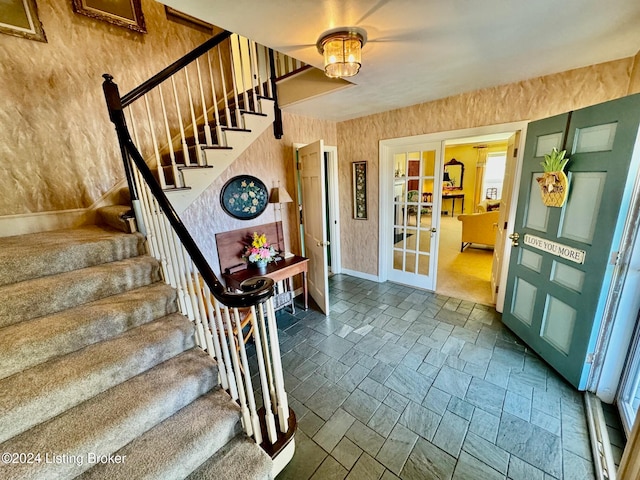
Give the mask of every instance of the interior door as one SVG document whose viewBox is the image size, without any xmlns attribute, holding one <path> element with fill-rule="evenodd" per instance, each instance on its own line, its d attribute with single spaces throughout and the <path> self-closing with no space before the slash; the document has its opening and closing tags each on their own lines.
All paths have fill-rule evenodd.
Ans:
<svg viewBox="0 0 640 480">
<path fill-rule="evenodd" d="M 326 207 L 323 141 L 321 140 L 298 149 L 298 167 L 300 172 L 302 203 L 302 220 L 304 227 L 304 236 L 305 254 L 309 259 L 308 284 L 308 292 L 325 315 L 329 313 L 328 279 L 327 236 L 325 217 Z"/>
<path fill-rule="evenodd" d="M 394 169 L 392 177 L 394 182 L 393 193 L 393 225 L 387 233 L 390 237 L 391 250 L 388 280 L 430 290 L 435 290 L 437 258 L 437 245 L 442 185 L 441 172 L 441 142 L 431 143 L 396 147 L 390 150 L 393 160 Z"/>
<path fill-rule="evenodd" d="M 503 261 L 505 254 L 509 253 L 509 246 L 507 237 L 508 231 L 508 221 L 510 213 L 511 202 L 517 163 L 517 147 L 520 141 L 520 131 L 516 132 L 508 139 L 505 172 L 503 180 L 502 191 L 494 250 L 491 274 L 491 289 L 494 303 L 496 304 L 496 310 L 502 312 L 504 297 L 504 285 L 502 285 L 502 295 L 499 295 L 499 290 L 501 286 L 501 273 L 503 269 Z"/>
<path fill-rule="evenodd" d="M 636 140 L 640 113 L 640 95 L 635 95 L 529 124 L 526 141 L 514 233 L 519 234 L 518 247 L 512 249 L 508 275 L 503 322 L 545 360 L 579 390 L 584 390 L 590 367 L 590 354 L 594 351 L 613 265 L 610 261 L 622 228 L 619 218 L 625 218 L 629 205 L 621 206 L 634 144 Z M 570 160 L 567 166 L 569 181 L 567 202 L 560 208 L 543 206 L 537 179 L 542 173 L 540 163 L 553 147 L 565 149 Z"/>
</svg>

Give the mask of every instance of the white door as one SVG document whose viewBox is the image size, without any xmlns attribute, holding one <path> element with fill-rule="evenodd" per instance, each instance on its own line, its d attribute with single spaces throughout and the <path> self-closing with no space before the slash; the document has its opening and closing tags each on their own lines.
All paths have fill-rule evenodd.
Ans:
<svg viewBox="0 0 640 480">
<path fill-rule="evenodd" d="M 304 234 L 305 255 L 309 258 L 308 285 L 308 292 L 325 315 L 329 313 L 328 292 L 328 279 L 327 238 L 325 218 L 326 207 L 323 141 L 321 140 L 298 149 L 298 167 L 300 171 L 302 203 L 302 219 Z"/>
<path fill-rule="evenodd" d="M 502 308 L 504 301 L 504 285 L 500 292 L 501 282 L 501 273 L 503 269 L 503 261 L 510 253 L 510 243 L 506 241 L 508 232 L 508 222 L 517 163 L 517 146 L 520 140 L 520 132 L 518 131 L 511 136 L 508 140 L 505 172 L 503 180 L 498 222 L 491 274 L 491 289 L 493 298 L 493 302 L 496 306 L 497 311 L 502 312 Z"/>
<path fill-rule="evenodd" d="M 386 233 L 390 238 L 391 251 L 389 256 L 388 280 L 430 290 L 435 290 L 437 266 L 437 245 L 442 187 L 441 168 L 441 141 L 421 144 L 393 147 L 388 151 L 393 160 L 393 171 L 381 173 L 393 179 L 392 215 L 393 223 Z"/>
</svg>

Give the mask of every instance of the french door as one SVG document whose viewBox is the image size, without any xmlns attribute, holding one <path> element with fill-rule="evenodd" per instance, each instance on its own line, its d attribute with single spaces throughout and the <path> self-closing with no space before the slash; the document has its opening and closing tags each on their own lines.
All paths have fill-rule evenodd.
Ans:
<svg viewBox="0 0 640 480">
<path fill-rule="evenodd" d="M 528 128 L 513 235 L 514 244 L 519 245 L 511 251 L 503 316 L 503 322 L 564 377 L 579 390 L 585 389 L 615 261 L 615 254 L 628 208 L 622 201 L 633 151 L 638 139 L 638 125 L 640 118 L 640 95 L 635 95 L 531 123 Z M 544 206 L 537 179 L 543 173 L 539 162 L 554 148 L 565 149 L 570 160 L 566 168 L 569 180 L 567 201 L 561 208 Z"/>
<path fill-rule="evenodd" d="M 441 174 L 441 141 L 422 144 L 394 147 L 389 152 L 393 160 L 393 172 L 384 172 L 393 177 L 393 221 L 386 233 L 389 237 L 390 252 L 388 270 L 388 280 L 434 291 L 437 267 L 437 246 L 442 185 Z"/>
</svg>

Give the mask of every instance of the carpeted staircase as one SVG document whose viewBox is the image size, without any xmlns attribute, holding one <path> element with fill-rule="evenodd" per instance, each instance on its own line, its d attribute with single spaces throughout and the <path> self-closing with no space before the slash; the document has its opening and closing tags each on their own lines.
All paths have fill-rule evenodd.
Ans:
<svg viewBox="0 0 640 480">
<path fill-rule="evenodd" d="M 159 262 L 144 254 L 143 237 L 94 226 L 77 229 L 0 238 L 0 452 L 0 478 L 5 479 L 242 479 L 271 479 L 272 462 L 268 455 L 242 432 L 238 407 L 218 384 L 217 364 L 195 344 L 193 323 L 177 312 L 175 291 L 162 282 Z"/>
</svg>

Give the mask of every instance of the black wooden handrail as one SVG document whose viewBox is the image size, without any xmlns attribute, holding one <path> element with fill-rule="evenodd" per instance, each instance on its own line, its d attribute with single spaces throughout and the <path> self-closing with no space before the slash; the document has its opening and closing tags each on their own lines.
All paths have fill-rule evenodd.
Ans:
<svg viewBox="0 0 640 480">
<path fill-rule="evenodd" d="M 233 32 L 223 31 L 205 42 L 172 64 L 165 68 L 149 79 L 128 93 L 121 97 L 122 108 L 126 107 L 144 95 L 164 81 L 199 57 L 231 36 Z"/>
<path fill-rule="evenodd" d="M 247 307 L 263 302 L 273 295 L 274 283 L 271 279 L 261 277 L 245 291 L 237 293 L 229 292 L 220 282 L 173 207 L 138 150 L 134 144 L 127 127 L 123 109 L 123 103 L 120 96 L 117 84 L 113 83 L 113 76 L 104 73 L 103 89 L 110 119 L 114 123 L 125 165 L 125 171 L 130 174 L 130 160 L 134 163 L 140 172 L 163 212 L 196 266 L 202 277 L 216 299 L 225 305 L 231 307 Z"/>
</svg>

